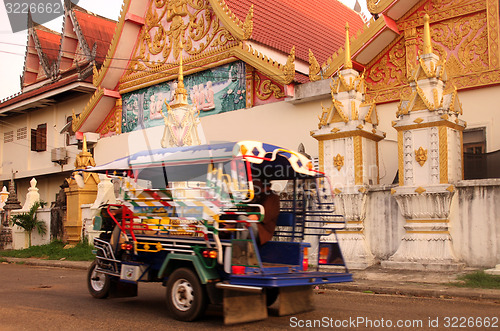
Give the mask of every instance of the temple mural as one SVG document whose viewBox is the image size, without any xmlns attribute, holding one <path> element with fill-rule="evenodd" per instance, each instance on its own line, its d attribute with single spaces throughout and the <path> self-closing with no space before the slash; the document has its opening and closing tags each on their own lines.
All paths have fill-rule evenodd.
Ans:
<svg viewBox="0 0 500 331">
<path fill-rule="evenodd" d="M 184 82 L 188 95 L 189 103 L 195 106 L 202 117 L 245 108 L 246 91 L 245 86 L 245 62 L 238 61 L 184 77 Z M 177 81 L 169 81 L 131 92 L 123 95 L 122 132 L 129 132 L 151 127 L 164 125 L 162 112 L 166 112 L 165 102 L 172 103 Z"/>
</svg>

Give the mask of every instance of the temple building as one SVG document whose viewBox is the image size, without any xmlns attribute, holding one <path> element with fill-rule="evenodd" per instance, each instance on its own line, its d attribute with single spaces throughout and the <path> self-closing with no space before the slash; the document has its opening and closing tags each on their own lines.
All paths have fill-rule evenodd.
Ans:
<svg viewBox="0 0 500 331">
<path fill-rule="evenodd" d="M 30 27 L 30 40 L 37 51 L 27 51 L 22 93 L 0 104 L 0 112 L 9 119 L 9 127 L 3 126 L 2 179 L 11 178 L 12 170 L 29 173 L 42 154 L 33 150 L 40 136 L 63 148 L 63 136 L 85 137 L 96 163 L 102 164 L 141 150 L 181 145 L 194 140 L 208 142 L 250 139 L 296 148 L 302 144 L 319 169 L 331 176 L 338 211 L 346 216 L 347 228 L 338 234 L 349 267 L 364 268 L 380 262 L 384 267 L 443 270 L 458 269 L 464 266 L 493 266 L 500 263 L 500 225 L 497 220 L 500 208 L 495 202 L 500 196 L 500 128 L 494 119 L 499 111 L 495 98 L 500 91 L 500 25 L 498 0 L 365 0 L 373 18 L 366 23 L 362 15 L 334 0 L 306 1 L 279 0 L 253 3 L 249 0 L 176 0 L 162 1 L 124 0 L 117 24 L 90 15 L 107 32 L 108 44 L 98 44 L 85 37 L 83 10 L 68 4 L 61 49 L 57 54 L 44 51 L 42 34 L 57 35 L 40 28 Z M 22 134 L 21 120 L 26 130 L 37 130 L 39 120 L 35 115 L 44 104 L 60 122 L 45 135 L 32 133 L 28 162 L 11 160 L 9 143 Z M 44 95 L 42 80 L 58 85 L 67 72 L 76 72 L 80 76 L 67 91 L 78 93 L 78 97 L 54 99 Z M 184 98 L 180 104 L 190 109 L 185 118 L 196 118 L 203 130 L 203 138 L 192 130 L 175 130 L 170 128 L 192 128 L 174 113 L 180 97 Z M 64 165 L 53 164 L 53 172 L 64 178 L 74 162 Z M 31 90 L 38 91 L 32 105 L 24 102 Z M 81 59 L 69 57 L 72 51 L 84 55 Z M 28 107 L 37 107 L 37 112 L 22 114 Z M 45 194 L 41 179 L 37 177 L 41 195 Z M 74 145 L 71 149 L 70 156 L 78 153 Z"/>
</svg>

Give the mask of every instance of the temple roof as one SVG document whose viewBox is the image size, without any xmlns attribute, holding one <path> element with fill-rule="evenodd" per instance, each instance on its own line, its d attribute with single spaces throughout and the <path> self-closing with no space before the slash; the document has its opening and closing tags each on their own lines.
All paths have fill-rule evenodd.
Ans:
<svg viewBox="0 0 500 331">
<path fill-rule="evenodd" d="M 84 37 L 88 45 L 92 48 L 95 43 L 97 46 L 96 60 L 99 64 L 103 62 L 105 58 L 115 30 L 116 22 L 112 20 L 92 14 L 86 11 L 82 11 L 78 6 L 74 12 Z"/>
<path fill-rule="evenodd" d="M 359 14 L 338 1 L 334 0 L 301 1 L 289 0 L 261 1 L 241 0 L 224 0 L 234 14 L 243 20 L 248 12 L 248 8 L 253 4 L 253 30 L 250 40 L 251 40 L 286 53 L 295 45 L 296 58 L 305 62 L 309 62 L 309 47 L 312 49 L 318 61 L 323 62 L 335 51 L 343 46 L 345 33 L 344 27 L 347 20 L 353 33 L 362 28 L 364 24 Z"/>
<path fill-rule="evenodd" d="M 61 38 L 61 34 L 51 30 L 41 25 L 34 26 L 34 31 L 37 35 L 42 51 L 47 57 L 49 64 L 51 64 L 56 61 L 59 53 L 59 47 Z"/>
<path fill-rule="evenodd" d="M 0 112 L 16 109 L 21 110 L 36 107 L 42 107 L 54 103 L 53 95 L 74 89 L 80 92 L 87 93 L 93 91 L 92 84 L 92 71 L 94 62 L 98 65 L 103 63 L 114 33 L 116 22 L 112 20 L 99 16 L 69 2 L 65 2 L 65 11 L 63 27 L 63 33 L 56 32 L 34 22 L 29 17 L 28 26 L 28 38 L 22 80 L 22 92 L 8 98 L 0 104 Z M 73 39 L 77 42 L 67 43 L 67 39 Z M 15 105 L 22 100 L 24 105 Z M 95 55 L 93 50 L 95 46 Z"/>
</svg>

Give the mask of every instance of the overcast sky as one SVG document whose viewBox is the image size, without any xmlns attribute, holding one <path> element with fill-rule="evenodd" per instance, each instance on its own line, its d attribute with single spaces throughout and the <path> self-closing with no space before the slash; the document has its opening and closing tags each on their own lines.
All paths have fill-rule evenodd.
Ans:
<svg viewBox="0 0 500 331">
<path fill-rule="evenodd" d="M 23 69 L 27 38 L 26 31 L 13 33 L 9 23 L 3 0 L 0 6 L 0 72 L 1 76 L 0 83 L 0 100 L 9 97 L 16 93 L 20 92 L 20 79 Z M 123 0 L 79 0 L 78 5 L 92 12 L 102 16 L 116 20 L 118 19 Z M 44 24 L 48 28 L 60 33 L 62 30 L 62 17 Z M 365 15 L 369 18 L 370 16 L 366 8 L 366 0 L 358 0 Z M 350 8 L 354 7 L 356 0 L 339 0 Z M 296 0 L 299 1 L 315 1 L 313 0 Z"/>
</svg>

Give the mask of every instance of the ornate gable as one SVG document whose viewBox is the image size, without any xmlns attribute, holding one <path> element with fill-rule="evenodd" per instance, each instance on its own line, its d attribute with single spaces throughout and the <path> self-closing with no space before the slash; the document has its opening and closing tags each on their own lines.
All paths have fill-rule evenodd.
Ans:
<svg viewBox="0 0 500 331">
<path fill-rule="evenodd" d="M 245 44 L 245 40 L 250 37 L 253 27 L 253 7 L 249 8 L 245 21 L 240 21 L 229 9 L 223 0 L 207 0 L 203 1 L 187 0 L 163 1 L 151 1 L 147 10 L 144 23 L 128 68 L 120 80 L 119 92 L 126 93 L 141 88 L 171 80 L 176 78 L 180 51 L 179 44 L 181 37 L 184 41 L 184 49 L 183 54 L 185 75 L 191 74 L 239 60 L 246 62 L 265 74 L 277 77 L 277 81 L 283 85 L 292 81 L 295 73 L 293 62 L 288 65 L 281 65 L 269 59 Z"/>
<path fill-rule="evenodd" d="M 417 56 L 422 53 L 423 17 L 426 12 L 430 17 L 431 37 L 434 51 L 445 65 L 441 69 L 446 68 L 448 79 L 452 79 L 458 90 L 500 83 L 500 29 L 499 2 L 494 0 L 376 0 L 368 0 L 368 6 L 373 14 L 378 14 L 378 19 L 370 22 L 364 31 L 359 31 L 352 43 L 353 63 L 366 67 L 367 99 L 379 103 L 398 101 L 403 96 L 408 100 L 412 92 L 408 81 L 425 78 L 436 68 L 420 68 L 416 78 L 411 76 L 415 68 L 419 67 Z M 310 81 L 329 78 L 342 67 L 344 50 L 340 49 L 320 66 L 311 53 L 310 60 Z"/>
<path fill-rule="evenodd" d="M 22 89 L 32 84 L 48 79 L 56 80 L 57 74 L 57 49 L 61 36 L 57 33 L 41 25 L 39 25 L 32 21 L 31 15 L 28 15 L 28 34 L 27 49 L 25 59 L 24 70 L 22 80 Z"/>
<path fill-rule="evenodd" d="M 433 106 L 438 107 L 441 100 L 441 95 L 436 102 L 434 96 L 426 96 L 416 91 L 412 94 L 409 82 L 432 77 L 442 77 L 445 81 L 451 79 L 458 89 L 470 88 L 500 83 L 500 55 L 498 50 L 499 40 L 499 1 L 483 0 L 468 1 L 438 0 L 421 1 L 410 11 L 397 22 L 398 29 L 402 32 L 401 36 L 395 40 L 369 64 L 367 69 L 368 99 L 378 103 L 383 102 L 398 101 L 402 96 L 408 101 L 414 103 L 414 109 Z M 426 67 L 418 58 L 418 54 L 422 54 L 424 13 L 428 13 L 430 17 L 430 32 L 434 54 L 439 55 L 440 61 L 433 67 Z"/>
<path fill-rule="evenodd" d="M 223 25 L 212 9 L 208 1 L 178 0 L 176 1 L 151 1 L 145 17 L 145 23 L 143 27 L 128 69 L 122 78 L 120 90 L 125 91 L 141 82 L 143 77 L 163 71 L 164 75 L 155 75 L 156 80 L 169 79 L 168 71 L 179 60 L 180 46 L 180 39 L 184 39 L 184 58 L 186 74 L 205 69 L 198 65 L 189 65 L 190 61 L 201 65 L 200 60 L 203 54 L 205 59 L 218 53 L 222 54 L 229 48 L 237 45 L 239 41 Z"/>
</svg>

